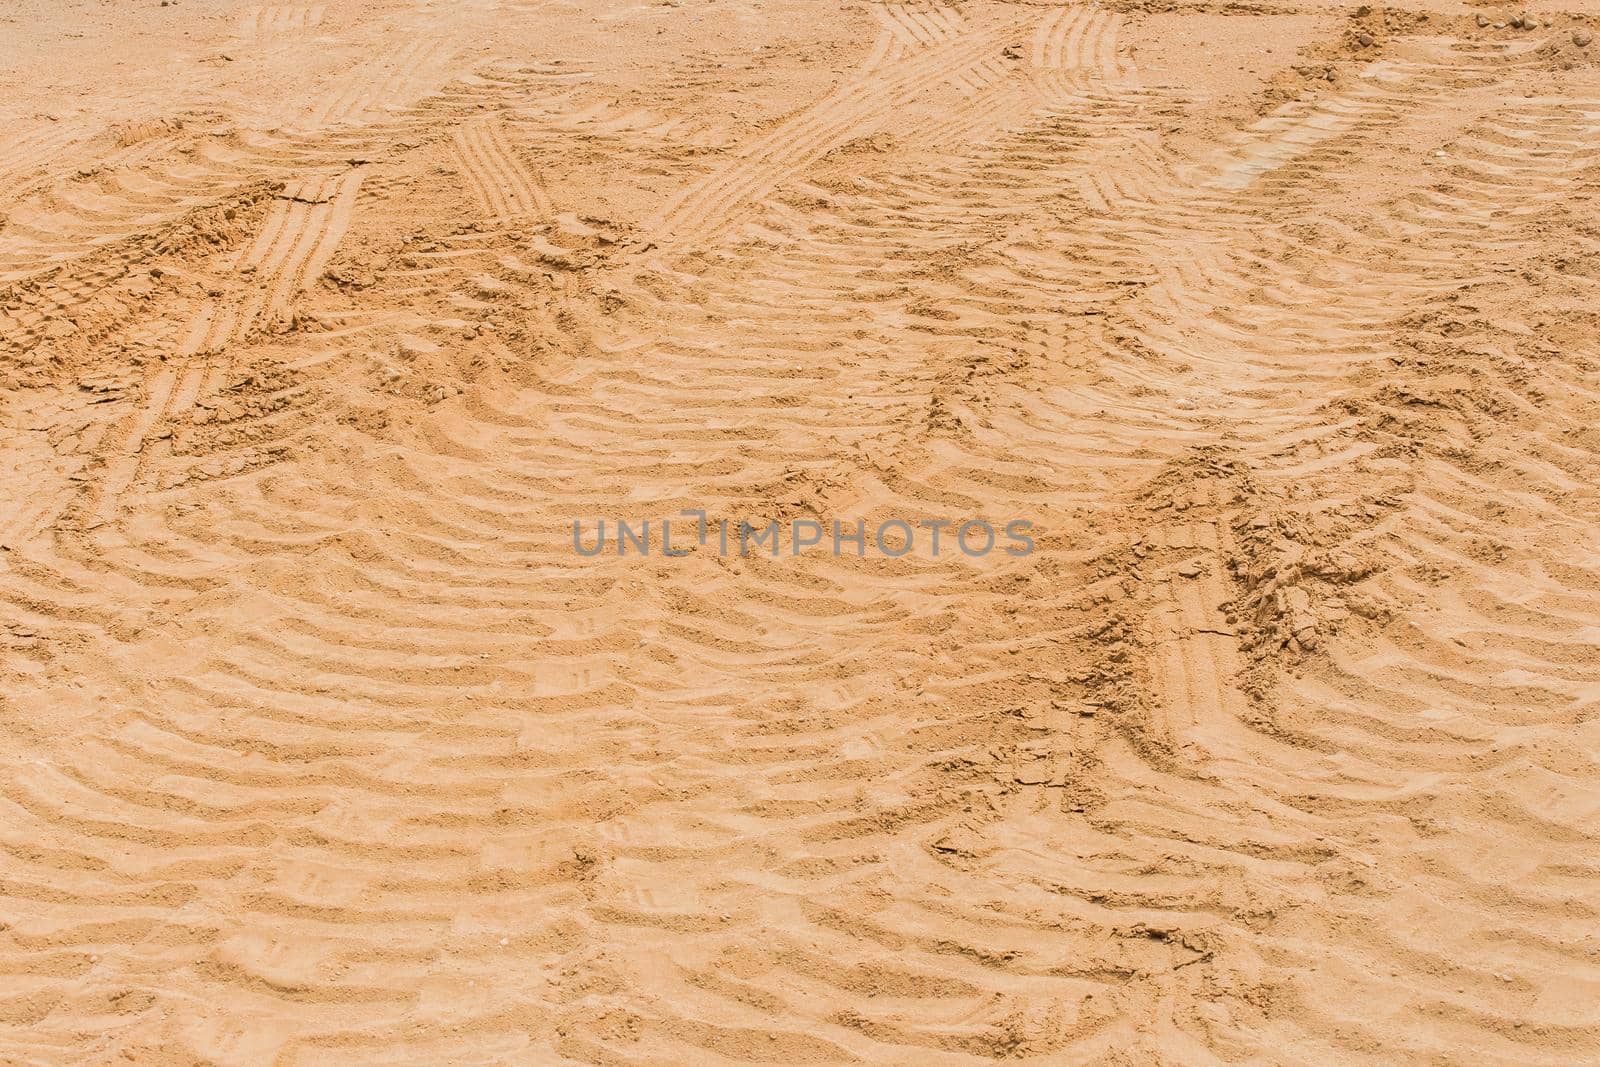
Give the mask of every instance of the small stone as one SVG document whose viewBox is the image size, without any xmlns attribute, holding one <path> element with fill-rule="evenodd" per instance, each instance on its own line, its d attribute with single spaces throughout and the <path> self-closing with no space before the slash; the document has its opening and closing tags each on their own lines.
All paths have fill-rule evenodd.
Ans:
<svg viewBox="0 0 1600 1067">
<path fill-rule="evenodd" d="M 1490 26 L 1490 21 L 1487 17 L 1480 14 L 1476 18 L 1476 23 L 1478 27 L 1483 28 Z"/>
<path fill-rule="evenodd" d="M 1592 35 L 1586 32 L 1580 31 L 1575 31 L 1572 36 L 1573 44 L 1580 48 L 1585 48 L 1592 42 Z"/>
<path fill-rule="evenodd" d="M 1363 4 L 1357 7 L 1355 11 L 1355 17 L 1362 18 L 1371 14 L 1372 8 L 1368 5 Z"/>
<path fill-rule="evenodd" d="M 1363 47 L 1369 47 L 1373 45 L 1375 39 L 1369 34 L 1363 33 L 1358 36 L 1358 43 Z"/>
</svg>

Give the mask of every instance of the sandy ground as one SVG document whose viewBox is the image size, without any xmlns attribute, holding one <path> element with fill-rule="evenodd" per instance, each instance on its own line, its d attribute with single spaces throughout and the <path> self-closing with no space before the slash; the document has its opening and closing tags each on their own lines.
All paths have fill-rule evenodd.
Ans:
<svg viewBox="0 0 1600 1067">
<path fill-rule="evenodd" d="M 1600 1063 L 1600 54 L 1581 9 L 1421 1 L 1401 9 L 1282 2 L 876 3 L 827 0 L 435 0 L 275 4 L 19 1 L 0 16 L 0 1063 L 161 1065 L 894 1063 L 1575 1065 Z M 572 522 L 661 520 L 688 508 L 746 521 L 1029 520 L 1032 554 L 722 553 L 713 536 L 679 557 L 576 553 Z"/>
</svg>

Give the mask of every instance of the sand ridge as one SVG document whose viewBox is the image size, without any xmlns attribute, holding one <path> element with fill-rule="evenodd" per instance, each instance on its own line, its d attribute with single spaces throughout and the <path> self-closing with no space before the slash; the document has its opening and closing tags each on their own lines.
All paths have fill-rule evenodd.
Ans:
<svg viewBox="0 0 1600 1067">
<path fill-rule="evenodd" d="M 1557 7 L 1102 3 L 531 0 L 101 7 L 30 0 L 9 17 L 0 171 L 0 1049 L 8 1062 L 180 1064 L 881 1063 L 1593 1063 L 1600 1054 L 1595 925 L 1600 865 L 1596 275 L 1600 94 L 1590 15 Z M 729 553 L 695 542 L 683 557 L 574 553 L 571 524 L 688 512 L 751 522 L 1028 519 L 1038 540 L 1031 554 Z"/>
</svg>

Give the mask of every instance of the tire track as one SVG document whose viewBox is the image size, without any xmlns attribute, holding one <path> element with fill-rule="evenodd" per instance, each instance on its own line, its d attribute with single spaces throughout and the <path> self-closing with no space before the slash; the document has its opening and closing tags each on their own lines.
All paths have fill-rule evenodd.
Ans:
<svg viewBox="0 0 1600 1067">
<path fill-rule="evenodd" d="M 949 44 L 940 45 L 886 67 L 876 68 L 870 80 L 848 83 L 740 151 L 740 159 L 675 194 L 649 226 L 650 240 L 660 247 L 679 247 L 704 241 L 726 225 L 736 213 L 833 148 L 876 127 L 918 93 L 947 80 L 966 69 L 979 67 L 1005 31 L 1019 20 L 1014 17 L 1003 24 L 975 30 Z"/>
<path fill-rule="evenodd" d="M 0 194 L 4 201 L 12 201 L 26 190 L 28 175 L 43 171 L 81 135 L 73 126 L 59 123 L 33 127 L 29 132 L 12 134 L 0 149 Z"/>
<path fill-rule="evenodd" d="M 379 112 L 389 112 L 432 91 L 449 78 L 444 74 L 459 47 L 453 35 L 421 26 L 407 32 L 408 40 L 397 48 L 361 63 L 334 89 L 317 102 L 299 111 L 291 120 L 291 129 L 306 133 L 314 133 L 342 125 L 372 122 Z"/>
<path fill-rule="evenodd" d="M 925 7 L 911 4 L 888 3 L 874 5 L 874 13 L 887 30 L 905 47 L 913 50 L 944 45 L 955 41 L 968 31 L 968 25 L 958 9 L 952 6 L 932 5 Z"/>
<path fill-rule="evenodd" d="M 270 4 L 256 5 L 246 9 L 240 16 L 240 35 L 249 38 L 276 37 L 292 34 L 319 27 L 326 13 L 326 4 Z"/>
<path fill-rule="evenodd" d="M 250 287 L 241 300 L 204 306 L 191 321 L 176 355 L 178 366 L 162 367 L 149 385 L 145 405 L 129 421 L 95 491 L 92 512 L 97 523 L 111 523 L 125 507 L 124 498 L 148 470 L 170 455 L 170 433 L 158 440 L 151 436 L 157 427 L 182 421 L 206 387 L 215 388 L 229 367 L 224 354 L 229 345 L 259 327 L 288 318 L 296 295 L 316 282 L 350 223 L 364 171 L 355 167 L 347 172 L 303 179 L 278 196 L 258 238 L 240 253 L 232 269 L 250 278 Z"/>
<path fill-rule="evenodd" d="M 503 123 L 497 115 L 462 124 L 453 131 L 452 138 L 468 187 L 490 220 L 531 215 L 549 218 L 553 210 L 549 200 L 534 177 L 527 171 L 510 143 Z"/>
</svg>

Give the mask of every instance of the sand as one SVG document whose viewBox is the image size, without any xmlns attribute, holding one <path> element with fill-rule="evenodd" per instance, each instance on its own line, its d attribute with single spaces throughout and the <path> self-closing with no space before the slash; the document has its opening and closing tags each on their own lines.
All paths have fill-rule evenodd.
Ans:
<svg viewBox="0 0 1600 1067">
<path fill-rule="evenodd" d="M 1396 9 L 1305 3 L 740 0 L 433 0 L 272 4 L 16 2 L 0 19 L 0 1062 L 22 1065 L 961 1064 L 1596 1064 L 1600 1052 L 1600 51 L 1583 10 L 1416 0 Z M 893 522 L 1029 522 L 1033 552 L 968 552 L 881 552 L 871 532 Z M 600 522 L 652 523 L 650 552 L 583 554 Z M 779 523 L 780 553 L 721 551 L 717 522 Z M 790 551 L 800 522 L 826 533 L 820 548 Z M 869 541 L 832 552 L 833 522 Z"/>
</svg>

